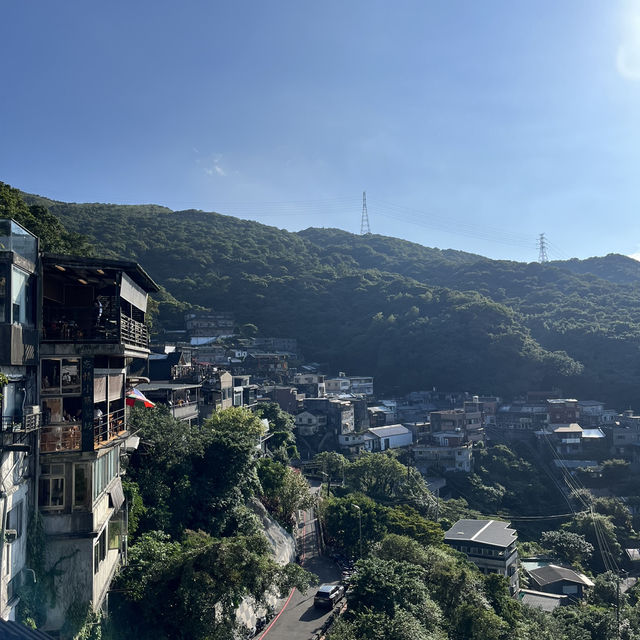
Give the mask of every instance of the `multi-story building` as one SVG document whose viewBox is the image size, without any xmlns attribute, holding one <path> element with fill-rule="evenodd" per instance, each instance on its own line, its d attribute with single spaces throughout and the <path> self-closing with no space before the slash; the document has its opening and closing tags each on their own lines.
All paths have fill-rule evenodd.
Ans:
<svg viewBox="0 0 640 640">
<path fill-rule="evenodd" d="M 311 373 L 296 373 L 294 377 L 293 382 L 300 393 L 304 393 L 308 397 L 325 397 L 325 376 L 321 374 Z"/>
<path fill-rule="evenodd" d="M 200 415 L 200 394 L 201 384 L 190 382 L 180 382 L 172 380 L 157 380 L 149 383 L 142 383 L 136 386 L 149 400 L 157 404 L 165 405 L 173 417 L 188 423 L 198 422 Z"/>
<path fill-rule="evenodd" d="M 232 336 L 234 332 L 235 319 L 233 313 L 224 311 L 194 311 L 185 315 L 185 323 L 186 329 L 190 337 L 223 337 Z"/>
<path fill-rule="evenodd" d="M 509 523 L 493 520 L 480 520 L 462 519 L 455 523 L 444 535 L 444 542 L 458 551 L 466 554 L 469 560 L 475 564 L 483 574 L 495 573 L 503 576 L 508 580 L 511 596 L 519 590 L 519 583 L 517 567 L 518 557 L 516 544 L 517 540 L 517 532 L 509 527 Z"/>
<path fill-rule="evenodd" d="M 580 408 L 577 399 L 554 399 L 547 399 L 548 421 L 549 424 L 567 424 L 579 422 L 580 414 Z"/>
<path fill-rule="evenodd" d="M 482 414 L 481 410 L 477 410 L 476 405 L 472 405 L 472 410 L 457 409 L 431 412 L 430 419 L 432 432 L 448 431 L 461 432 L 464 436 L 466 441 L 473 442 L 483 441 L 485 436 Z"/>
<path fill-rule="evenodd" d="M 233 377 L 230 372 L 223 370 L 218 370 L 210 373 L 202 385 L 201 394 L 202 392 L 203 405 L 201 408 L 201 414 L 203 418 L 208 417 L 212 412 L 233 407 Z"/>
<path fill-rule="evenodd" d="M 14 221 L 2 219 L 0 225 L 0 371 L 4 378 L 1 387 L 0 460 L 0 619 L 15 620 L 18 590 L 23 581 L 32 579 L 27 564 L 26 537 L 29 514 L 33 514 L 35 501 L 35 487 L 32 479 L 35 474 L 35 456 L 40 418 L 37 396 L 38 328 L 37 302 L 39 289 L 37 272 L 39 268 L 38 239 Z"/>
<path fill-rule="evenodd" d="M 337 378 L 329 378 L 325 379 L 326 394 L 336 395 L 350 393 L 356 395 L 374 396 L 373 381 L 373 377 L 367 376 L 347 376 L 341 372 Z"/>
<path fill-rule="evenodd" d="M 126 511 L 121 481 L 120 460 L 128 435 L 125 402 L 128 364 L 134 359 L 145 359 L 149 353 L 145 320 L 148 293 L 157 291 L 157 286 L 137 264 L 127 261 L 84 258 L 45 254 L 42 258 L 42 332 L 40 346 L 40 393 L 43 424 L 40 431 L 40 468 L 37 496 L 46 538 L 46 567 L 53 572 L 53 594 L 44 630 L 57 630 L 63 625 L 70 605 L 90 601 L 96 610 L 103 605 L 110 583 L 126 551 Z"/>
<path fill-rule="evenodd" d="M 310 411 L 303 411 L 295 416 L 295 422 L 298 434 L 302 436 L 312 436 L 326 429 L 327 421 L 327 416 L 324 414 L 316 414 Z"/>
<path fill-rule="evenodd" d="M 424 475 L 432 475 L 452 471 L 469 473 L 472 469 L 472 443 L 465 441 L 463 431 L 443 431 L 430 435 L 427 442 L 419 443 L 413 446 L 413 454 L 416 466 Z"/>
<path fill-rule="evenodd" d="M 305 398 L 303 401 L 304 409 L 318 415 L 325 415 L 327 418 L 327 429 L 337 436 L 354 433 L 355 427 L 354 411 L 353 406 L 349 401 L 326 397 L 324 398 Z"/>
</svg>

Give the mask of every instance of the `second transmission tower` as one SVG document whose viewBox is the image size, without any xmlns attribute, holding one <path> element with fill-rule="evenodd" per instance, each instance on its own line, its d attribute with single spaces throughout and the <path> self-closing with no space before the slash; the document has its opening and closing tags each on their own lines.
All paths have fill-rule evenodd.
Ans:
<svg viewBox="0 0 640 640">
<path fill-rule="evenodd" d="M 544 233 L 541 233 L 537 243 L 539 251 L 539 255 L 538 260 L 541 263 L 548 263 L 547 246 L 547 242 Z"/>
<path fill-rule="evenodd" d="M 371 233 L 367 209 L 366 198 L 366 191 L 363 191 L 363 200 L 362 209 L 361 224 L 360 235 L 367 235 Z"/>
</svg>

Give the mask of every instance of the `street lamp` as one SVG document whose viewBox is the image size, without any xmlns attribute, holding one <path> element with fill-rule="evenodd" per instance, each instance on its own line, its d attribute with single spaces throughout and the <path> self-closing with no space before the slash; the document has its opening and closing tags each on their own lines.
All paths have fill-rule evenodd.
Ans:
<svg viewBox="0 0 640 640">
<path fill-rule="evenodd" d="M 359 556 L 361 560 L 362 558 L 362 513 L 361 509 L 358 505 L 354 504 L 351 505 L 358 511 L 359 525 Z"/>
</svg>

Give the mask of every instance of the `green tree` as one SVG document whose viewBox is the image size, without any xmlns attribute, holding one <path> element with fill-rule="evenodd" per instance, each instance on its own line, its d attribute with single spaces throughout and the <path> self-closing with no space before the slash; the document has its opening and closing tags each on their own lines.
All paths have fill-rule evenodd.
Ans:
<svg viewBox="0 0 640 640">
<path fill-rule="evenodd" d="M 310 488 L 307 481 L 300 473 L 277 461 L 265 458 L 260 460 L 257 466 L 258 478 L 261 486 L 260 497 L 262 501 L 278 521 L 288 530 L 292 530 L 294 512 L 299 509 L 307 509 L 315 505 L 315 499 L 310 492 Z"/>
<path fill-rule="evenodd" d="M 305 590 L 310 584 L 310 575 L 299 567 L 292 570 L 279 567 L 271 557 L 267 540 L 260 534 L 215 539 L 203 532 L 187 531 L 182 545 L 171 541 L 167 535 L 158 532 L 143 535 L 131 550 L 130 561 L 117 579 L 115 593 L 117 594 L 115 624 L 122 638 L 172 638 L 188 640 L 222 640 L 233 636 L 236 609 L 245 595 L 263 603 L 265 594 L 275 583 L 285 594 L 293 585 Z"/>
<path fill-rule="evenodd" d="M 435 506 L 435 500 L 429 491 L 421 475 L 413 469 L 402 464 L 392 455 L 385 453 L 367 453 L 360 456 L 345 469 L 345 483 L 352 492 L 361 492 L 378 501 L 389 502 L 396 500 L 409 501 L 415 506 L 428 510 Z"/>
<path fill-rule="evenodd" d="M 370 544 L 381 539 L 385 532 L 385 522 L 386 509 L 371 499 L 361 494 L 352 494 L 342 498 L 330 498 L 324 501 L 321 506 L 321 513 L 327 535 L 331 541 L 341 547 L 348 553 L 352 555 L 359 555 L 360 543 L 360 523 L 361 525 L 363 550 L 367 550 Z M 359 507 L 360 512 L 354 507 Z"/>
<path fill-rule="evenodd" d="M 562 561 L 571 564 L 577 564 L 582 565 L 589 562 L 594 550 L 593 545 L 586 540 L 584 536 L 570 531 L 565 531 L 554 530 L 542 532 L 541 541 L 543 546 L 551 551 Z"/>
<path fill-rule="evenodd" d="M 345 471 L 349 464 L 349 462 L 345 456 L 335 451 L 322 451 L 314 456 L 313 460 L 321 465 L 323 473 L 327 473 L 327 478 L 329 482 L 341 482 L 345 474 Z"/>
<path fill-rule="evenodd" d="M 562 529 L 580 535 L 597 550 L 590 562 L 590 567 L 600 571 L 605 570 L 609 560 L 609 553 L 617 563 L 623 550 L 616 537 L 615 527 L 609 517 L 591 511 L 578 513 L 569 522 L 562 525 Z"/>
</svg>

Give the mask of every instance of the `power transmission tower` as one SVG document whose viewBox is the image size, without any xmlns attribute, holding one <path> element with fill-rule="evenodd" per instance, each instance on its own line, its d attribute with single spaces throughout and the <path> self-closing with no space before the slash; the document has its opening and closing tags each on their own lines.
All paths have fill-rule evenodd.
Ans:
<svg viewBox="0 0 640 640">
<path fill-rule="evenodd" d="M 538 261 L 541 263 L 548 263 L 547 246 L 547 242 L 545 238 L 545 234 L 541 233 L 539 237 L 537 245 L 538 245 L 539 253 Z"/>
<path fill-rule="evenodd" d="M 362 211 L 361 224 L 360 235 L 367 235 L 371 233 L 370 228 L 366 200 L 366 191 L 363 191 L 363 200 Z"/>
</svg>

